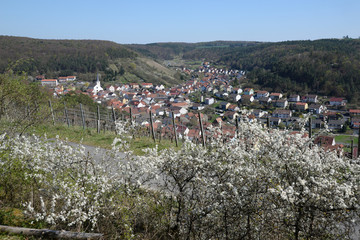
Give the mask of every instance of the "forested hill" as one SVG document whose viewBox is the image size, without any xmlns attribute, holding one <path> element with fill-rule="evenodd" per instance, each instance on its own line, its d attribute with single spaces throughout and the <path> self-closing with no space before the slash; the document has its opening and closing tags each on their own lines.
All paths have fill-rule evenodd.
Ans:
<svg viewBox="0 0 360 240">
<path fill-rule="evenodd" d="M 360 39 L 353 39 L 346 38 L 342 39 L 327 39 L 311 41 L 292 41 L 272 43 L 250 42 L 236 42 L 220 41 L 204 43 L 187 44 L 185 43 L 162 43 L 142 45 L 131 45 L 129 47 L 148 56 L 164 59 L 179 58 L 187 60 L 204 60 L 220 65 L 224 65 L 230 68 L 245 70 L 248 72 L 248 86 L 252 86 L 264 88 L 275 91 L 280 91 L 290 93 L 313 93 L 332 96 L 340 96 L 345 97 L 352 102 L 358 102 L 360 93 Z"/>
<path fill-rule="evenodd" d="M 360 91 L 360 39 L 327 39 L 329 40 L 306 41 L 294 41 L 275 43 L 266 43 L 259 45 L 243 48 L 239 48 L 218 58 L 216 62 L 224 64 L 230 67 L 249 71 L 248 78 L 251 83 L 277 91 L 297 93 L 315 93 L 325 95 L 346 97 L 350 102 L 358 102 Z"/>
<path fill-rule="evenodd" d="M 101 71 L 105 70 L 110 59 L 123 58 L 131 58 L 136 56 L 136 53 L 116 43 L 108 41 L 86 40 L 45 40 L 20 37 L 0 36 L 0 71 L 2 72 L 10 65 L 18 61 L 14 70 L 44 73 L 51 71 L 68 71 L 82 73 Z"/>
<path fill-rule="evenodd" d="M 80 80 L 91 81 L 96 78 L 96 72 L 100 73 L 102 77 L 101 81 L 124 82 L 151 82 L 155 84 L 164 84 L 170 86 L 179 82 L 183 77 L 174 70 L 169 69 L 157 62 L 134 51 L 123 45 L 108 41 L 94 40 L 51 40 L 35 39 L 22 37 L 0 36 L 0 74 L 10 68 L 15 72 L 20 73 L 25 72 L 31 76 L 35 76 L 41 74 L 45 74 L 47 78 L 55 78 L 62 76 L 76 75 Z"/>
<path fill-rule="evenodd" d="M 168 69 L 160 64 L 163 60 L 190 60 L 205 60 L 219 66 L 248 71 L 246 85 L 286 93 L 314 93 L 324 95 L 345 97 L 352 102 L 359 102 L 360 88 L 360 39 L 327 39 L 311 41 L 292 41 L 272 43 L 252 42 L 221 41 L 197 43 L 163 43 L 122 45 L 108 41 L 80 40 L 46 40 L 17 37 L 0 36 L 0 72 L 4 72 L 10 65 L 14 71 L 24 71 L 33 75 L 46 73 L 46 77 L 77 74 L 90 74 L 89 78 L 93 77 L 95 72 L 100 71 L 105 75 L 104 80 L 115 81 L 145 81 L 170 85 L 181 81 L 182 76 L 174 70 Z"/>
<path fill-rule="evenodd" d="M 188 60 L 196 60 L 201 59 L 214 60 L 218 59 L 218 57 L 231 52 L 235 49 L 238 48 L 253 46 L 261 43 L 258 42 L 232 41 L 216 41 L 212 42 L 188 43 L 173 43 L 175 42 L 166 43 L 137 44 L 125 45 L 129 48 L 146 56 L 151 57 L 156 59 L 167 60 L 171 60 L 175 58 L 180 58 Z"/>
</svg>

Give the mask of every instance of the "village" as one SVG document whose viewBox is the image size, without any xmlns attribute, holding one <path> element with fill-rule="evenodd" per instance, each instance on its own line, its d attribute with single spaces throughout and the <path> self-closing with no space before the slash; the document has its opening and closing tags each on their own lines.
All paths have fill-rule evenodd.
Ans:
<svg viewBox="0 0 360 240">
<path fill-rule="evenodd" d="M 211 66 L 208 62 L 204 62 L 195 71 L 187 68 L 178 69 L 183 73 L 188 75 L 190 79 L 180 85 L 168 88 L 162 85 L 156 85 L 147 82 L 109 85 L 102 86 L 99 73 L 93 83 L 84 88 L 84 83 L 77 80 L 75 76 L 60 77 L 56 79 L 46 79 L 44 75 L 35 77 L 41 84 L 53 90 L 53 94 L 58 97 L 73 91 L 90 96 L 95 102 L 120 111 L 130 113 L 138 125 L 150 128 L 150 112 L 154 118 L 152 127 L 162 135 L 173 134 L 171 117 L 175 118 L 177 137 L 200 141 L 201 137 L 201 130 L 199 124 L 199 111 L 201 117 L 205 133 L 210 125 L 221 127 L 222 131 L 230 137 L 235 136 L 237 119 L 244 121 L 242 114 L 245 109 L 248 114 L 246 121 L 257 121 L 272 128 L 289 129 L 299 130 L 299 120 L 307 113 L 311 113 L 311 129 L 315 132 L 326 127 L 331 131 L 331 135 L 318 136 L 314 143 L 321 145 L 326 148 L 339 151 L 346 146 L 344 142 L 336 143 L 334 136 L 338 134 L 357 135 L 360 124 L 360 109 L 348 109 L 346 99 L 339 97 L 326 97 L 313 94 L 303 95 L 282 93 L 250 88 L 241 88 L 242 82 L 246 77 L 245 71 L 220 69 Z M 357 148 L 353 147 L 353 156 L 357 154 Z M 78 85 L 82 86 L 83 91 L 79 90 Z"/>
</svg>

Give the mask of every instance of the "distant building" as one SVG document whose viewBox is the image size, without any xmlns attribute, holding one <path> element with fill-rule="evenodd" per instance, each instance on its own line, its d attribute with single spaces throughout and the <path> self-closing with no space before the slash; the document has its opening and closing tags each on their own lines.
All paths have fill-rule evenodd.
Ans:
<svg viewBox="0 0 360 240">
<path fill-rule="evenodd" d="M 277 100 L 281 99 L 283 95 L 281 94 L 283 93 L 272 93 L 271 92 L 270 97 L 272 100 Z"/>
<path fill-rule="evenodd" d="M 104 90 L 101 86 L 99 75 L 100 74 L 97 74 L 97 78 L 96 81 L 95 81 L 88 87 L 88 91 L 92 92 L 95 96 L 99 91 L 103 91 Z"/>
<path fill-rule="evenodd" d="M 259 99 L 263 97 L 269 97 L 269 95 L 270 95 L 268 91 L 257 91 L 256 96 L 257 99 Z"/>
<path fill-rule="evenodd" d="M 214 104 L 215 101 L 214 98 L 205 98 L 205 103 L 206 105 L 210 105 Z"/>
<path fill-rule="evenodd" d="M 41 85 L 44 86 L 54 87 L 58 85 L 58 80 L 56 79 L 45 79 L 41 80 Z"/>
<path fill-rule="evenodd" d="M 317 103 L 318 101 L 318 97 L 319 96 L 315 95 L 310 94 L 310 95 L 303 96 L 302 98 L 302 102 L 313 103 Z"/>
<path fill-rule="evenodd" d="M 282 108 L 286 108 L 288 105 L 288 101 L 285 99 L 277 99 L 279 100 L 275 100 L 274 103 L 275 107 Z"/>
<path fill-rule="evenodd" d="M 296 110 L 302 111 L 306 111 L 309 107 L 308 108 L 308 103 L 304 102 L 296 102 L 295 106 Z"/>
<path fill-rule="evenodd" d="M 360 114 L 360 109 L 350 109 L 349 112 L 350 116 L 359 116 Z"/>
<path fill-rule="evenodd" d="M 59 77 L 58 80 L 60 83 L 69 82 L 67 81 L 72 81 L 76 80 L 76 76 L 67 76 L 65 77 Z"/>
<path fill-rule="evenodd" d="M 300 102 L 300 96 L 296 94 L 292 94 L 294 95 L 290 95 L 288 99 L 289 102 Z"/>
<path fill-rule="evenodd" d="M 277 118 L 284 119 L 290 118 L 292 115 L 292 114 L 291 110 L 280 109 L 276 109 L 273 113 L 272 116 Z"/>
<path fill-rule="evenodd" d="M 308 109 L 309 109 L 309 111 L 313 113 L 320 114 L 326 111 L 326 107 L 324 105 L 320 104 L 311 104 Z"/>
<path fill-rule="evenodd" d="M 244 91 L 244 95 L 253 95 L 254 94 L 254 90 L 251 88 L 245 88 Z"/>
<path fill-rule="evenodd" d="M 330 106 L 345 106 L 347 101 L 346 102 L 345 98 L 339 97 L 333 97 L 329 99 L 329 102 Z"/>
<path fill-rule="evenodd" d="M 39 75 L 34 78 L 39 81 L 40 81 L 45 79 L 45 75 Z"/>
<path fill-rule="evenodd" d="M 141 88 L 146 89 L 152 88 L 153 86 L 153 84 L 151 83 L 141 83 Z"/>
</svg>

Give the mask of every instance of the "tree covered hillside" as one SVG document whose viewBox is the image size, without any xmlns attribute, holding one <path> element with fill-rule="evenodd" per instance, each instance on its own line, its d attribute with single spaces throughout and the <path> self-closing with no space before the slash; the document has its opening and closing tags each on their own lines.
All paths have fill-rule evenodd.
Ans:
<svg viewBox="0 0 360 240">
<path fill-rule="evenodd" d="M 185 61 L 204 60 L 223 66 L 247 71 L 247 85 L 253 86 L 257 88 L 266 88 L 272 91 L 280 91 L 284 93 L 297 93 L 301 94 L 312 93 L 324 95 L 345 97 L 352 103 L 358 102 L 360 90 L 360 39 L 327 39 L 312 41 L 293 41 L 273 43 L 223 41 L 196 43 L 163 43 L 122 45 L 108 41 L 80 40 L 46 40 L 14 37 L 0 36 L 0 72 L 4 72 L 6 68 L 10 67 L 16 72 L 24 71 L 32 75 L 45 73 L 49 77 L 55 77 L 63 75 L 83 74 L 82 79 L 89 80 L 93 77 L 95 72 L 100 71 L 103 75 L 105 81 L 137 82 L 144 81 L 169 85 L 179 83 L 183 78 L 175 71 L 164 68 L 160 63 L 165 60 L 177 59 L 181 64 Z"/>
<path fill-rule="evenodd" d="M 251 46 L 261 44 L 257 42 L 252 42 L 230 41 L 216 41 L 212 42 L 188 43 L 154 43 L 142 45 L 138 44 L 126 45 L 135 51 L 152 58 L 164 60 L 169 60 L 180 57 L 186 60 L 197 60 L 204 59 L 214 61 L 218 59 L 220 55 L 221 56 L 227 53 L 231 53 L 235 48 Z"/>
<path fill-rule="evenodd" d="M 288 93 L 315 93 L 325 95 L 346 97 L 349 101 L 354 102 L 359 101 L 357 96 L 360 92 L 360 39 L 353 39 L 345 38 L 343 39 L 327 39 L 312 41 L 292 41 L 273 43 L 249 42 L 236 42 L 220 41 L 204 43 L 184 44 L 186 43 L 161 43 L 142 45 L 131 45 L 129 47 L 141 53 L 151 57 L 166 60 L 176 58 L 186 60 L 205 60 L 223 66 L 235 69 L 247 70 L 248 84 L 261 88 L 267 88 L 273 91 L 280 91 Z"/>
<path fill-rule="evenodd" d="M 34 72 L 45 73 L 53 71 L 75 72 L 82 73 L 101 71 L 105 70 L 109 60 L 120 58 L 134 58 L 137 54 L 116 43 L 108 41 L 82 40 L 47 40 L 16 37 L 0 36 L 0 72 L 3 72 L 11 64 L 15 64 L 14 71 L 24 71 L 30 73 Z"/>
<path fill-rule="evenodd" d="M 218 61 L 234 68 L 243 69 L 249 71 L 248 78 L 252 83 L 278 91 L 304 93 L 315 93 L 334 96 L 342 96 L 353 102 L 357 101 L 360 90 L 360 39 L 327 39 L 329 40 L 305 41 L 296 41 L 276 43 L 265 43 L 261 45 L 237 49 L 220 57 Z"/>
<path fill-rule="evenodd" d="M 0 36 L 0 73 L 6 72 L 6 69 L 11 69 L 16 73 L 20 73 L 24 72 L 32 76 L 40 74 L 45 74 L 47 78 L 56 78 L 60 76 L 76 75 L 79 79 L 89 81 L 94 80 L 97 71 L 102 74 L 102 81 L 123 82 L 151 82 L 155 84 L 161 84 L 170 85 L 178 83 L 181 79 L 180 74 L 173 70 L 168 69 L 152 59 L 144 57 L 123 45 L 108 41 L 90 40 L 48 40 L 6 36 Z"/>
</svg>

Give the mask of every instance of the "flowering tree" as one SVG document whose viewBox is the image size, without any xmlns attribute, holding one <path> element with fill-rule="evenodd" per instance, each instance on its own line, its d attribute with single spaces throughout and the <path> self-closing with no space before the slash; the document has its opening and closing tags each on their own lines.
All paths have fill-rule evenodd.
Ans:
<svg viewBox="0 0 360 240">
<path fill-rule="evenodd" d="M 350 230 L 357 218 L 355 214 L 358 208 L 359 200 L 358 190 L 359 186 L 359 165 L 333 152 L 328 152 L 321 148 L 312 144 L 312 140 L 304 137 L 304 131 L 297 134 L 292 134 L 288 131 L 273 130 L 269 132 L 256 123 L 242 122 L 240 126 L 240 130 L 238 136 L 230 141 L 224 142 L 222 138 L 215 138 L 206 149 L 187 142 L 181 151 L 175 152 L 169 149 L 159 153 L 155 153 L 150 160 L 157 163 L 157 169 L 162 177 L 159 188 L 166 194 L 171 193 L 177 203 L 174 209 L 174 224 L 179 230 L 179 234 L 185 238 L 206 239 L 217 238 L 224 239 L 245 238 L 249 239 L 270 237 L 299 239 L 304 238 L 330 238 L 349 237 Z M 213 129 L 213 136 L 222 136 L 218 129 Z"/>
<path fill-rule="evenodd" d="M 11 164 L 16 158 L 24 171 L 24 181 L 30 181 L 33 187 L 24 196 L 28 213 L 37 219 L 58 226 L 99 229 L 105 223 L 114 229 L 121 228 L 121 238 L 131 238 L 137 235 L 144 238 L 203 239 L 263 239 L 267 238 L 286 239 L 342 239 L 351 238 L 358 220 L 360 168 L 358 161 L 345 158 L 335 152 L 329 152 L 313 144 L 312 139 L 303 137 L 305 133 L 292 134 L 288 131 L 284 131 L 263 129 L 259 124 L 246 122 L 240 122 L 238 135 L 231 139 L 222 135 L 220 129 L 211 129 L 213 138 L 205 148 L 187 141 L 179 151 L 168 149 L 161 151 L 149 148 L 144 156 L 135 156 L 129 150 L 126 138 L 130 125 L 119 122 L 117 131 L 120 137 L 115 140 L 112 151 L 88 154 L 83 147 L 74 147 L 60 141 L 51 142 L 34 137 L 2 138 L 0 148 L 2 171 L 3 175 L 11 171 Z"/>
</svg>

